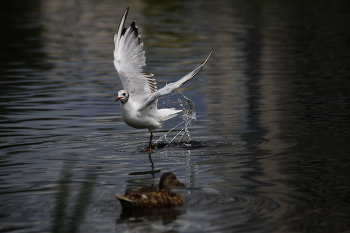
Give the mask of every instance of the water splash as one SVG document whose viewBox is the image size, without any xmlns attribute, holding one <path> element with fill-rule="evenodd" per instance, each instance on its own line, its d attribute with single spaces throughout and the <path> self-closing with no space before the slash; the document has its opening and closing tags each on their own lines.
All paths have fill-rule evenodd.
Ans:
<svg viewBox="0 0 350 233">
<path fill-rule="evenodd" d="M 175 142 L 178 143 L 188 143 L 191 141 L 191 137 L 188 128 L 190 124 L 193 120 L 196 120 L 196 112 L 194 106 L 194 102 L 190 99 L 186 97 L 183 93 L 179 92 L 176 93 L 180 93 L 185 100 L 185 102 L 179 98 L 178 101 L 180 105 L 183 109 L 182 122 L 181 122 L 172 128 L 166 133 L 158 139 L 155 142 L 156 145 L 161 144 L 166 144 L 166 147 Z M 168 138 L 170 133 L 176 129 L 181 126 L 182 127 L 180 131 L 173 137 L 170 139 Z M 169 98 L 168 100 L 163 103 L 169 103 Z M 187 106 L 187 110 L 185 105 L 184 104 L 188 105 Z"/>
</svg>

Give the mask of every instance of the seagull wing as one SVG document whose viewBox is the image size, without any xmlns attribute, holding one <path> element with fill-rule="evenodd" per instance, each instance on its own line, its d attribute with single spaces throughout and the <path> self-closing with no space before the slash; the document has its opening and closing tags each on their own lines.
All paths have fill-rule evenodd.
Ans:
<svg viewBox="0 0 350 233">
<path fill-rule="evenodd" d="M 126 29 L 124 25 L 128 14 L 129 8 L 127 8 L 121 20 L 119 27 L 118 32 L 114 37 L 115 48 L 114 53 L 114 64 L 122 82 L 124 89 L 128 91 L 132 97 L 135 102 L 141 104 L 153 93 L 157 91 L 156 82 L 151 73 L 144 73 L 142 67 L 146 65 L 145 51 L 143 51 L 143 43 L 139 42 L 141 37 L 138 33 L 138 29 L 135 21 Z"/>
<path fill-rule="evenodd" d="M 213 47 L 210 53 L 204 62 L 202 62 L 200 66 L 199 66 L 189 73 L 177 81 L 176 82 L 167 84 L 166 86 L 160 89 L 149 96 L 140 107 L 139 111 L 140 110 L 141 110 L 154 101 L 159 98 L 159 97 L 170 93 L 176 89 L 180 87 L 188 81 L 198 74 L 205 65 L 209 59 L 215 48 L 216 47 Z"/>
</svg>

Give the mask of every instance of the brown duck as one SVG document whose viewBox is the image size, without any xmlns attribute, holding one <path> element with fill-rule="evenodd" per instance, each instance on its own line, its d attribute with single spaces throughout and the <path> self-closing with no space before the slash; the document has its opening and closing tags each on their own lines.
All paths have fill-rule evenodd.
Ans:
<svg viewBox="0 0 350 233">
<path fill-rule="evenodd" d="M 138 190 L 129 192 L 124 196 L 120 196 L 116 195 L 115 197 L 119 200 L 121 204 L 124 209 L 129 208 L 145 208 L 166 207 L 170 207 L 182 205 L 184 201 L 183 197 L 179 194 L 171 191 L 177 186 L 186 186 L 179 182 L 174 174 L 169 172 L 163 174 L 160 179 L 158 188 L 152 187 L 154 186 L 149 187 L 145 187 Z"/>
</svg>

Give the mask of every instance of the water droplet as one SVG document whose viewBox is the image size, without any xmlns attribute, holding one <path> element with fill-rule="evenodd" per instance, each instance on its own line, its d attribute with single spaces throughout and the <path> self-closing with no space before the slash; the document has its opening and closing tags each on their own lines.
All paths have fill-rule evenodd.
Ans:
<svg viewBox="0 0 350 233">
<path fill-rule="evenodd" d="M 179 92 L 176 92 L 182 94 L 183 98 L 186 100 L 187 110 L 182 103 L 185 102 L 180 99 L 178 99 L 178 102 L 180 102 L 180 106 L 184 109 L 182 117 L 183 121 L 181 122 L 171 129 L 157 140 L 154 142 L 157 144 L 161 142 L 163 143 L 167 143 L 169 145 L 173 142 L 177 142 L 177 143 L 185 141 L 187 144 L 191 141 L 191 137 L 188 128 L 190 124 L 193 120 L 196 120 L 196 112 L 194 106 L 194 102 L 190 99 L 186 97 L 183 93 Z M 168 136 L 170 132 L 181 126 L 182 127 L 181 129 L 172 139 L 168 140 L 167 136 Z"/>
</svg>

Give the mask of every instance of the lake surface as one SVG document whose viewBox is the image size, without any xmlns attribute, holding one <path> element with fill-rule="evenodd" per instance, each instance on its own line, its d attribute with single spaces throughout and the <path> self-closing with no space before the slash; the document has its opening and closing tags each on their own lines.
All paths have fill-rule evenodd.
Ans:
<svg viewBox="0 0 350 233">
<path fill-rule="evenodd" d="M 350 232 L 350 76 L 350 9 L 348 1 L 193 1 L 95 1 L 13 0 L 1 5 L 0 49 L 1 114 L 0 123 L 0 232 Z M 191 141 L 184 137 L 181 142 L 167 146 L 163 142 L 150 156 L 141 151 L 147 146 L 149 134 L 146 130 L 133 129 L 122 122 L 120 106 L 113 101 L 122 86 L 113 64 L 113 37 L 123 13 L 128 5 L 130 9 L 127 25 L 136 19 L 147 56 L 147 66 L 143 70 L 153 73 L 160 87 L 185 75 L 204 60 L 214 45 L 216 49 L 202 72 L 173 94 L 159 100 L 162 107 L 186 107 L 186 97 L 195 103 L 196 117 L 188 127 Z M 186 199 L 182 207 L 129 213 L 122 210 L 114 195 L 152 184 L 157 185 L 160 175 L 165 172 L 172 172 L 188 187 L 175 190 Z M 181 115 L 166 122 L 155 134 L 155 141 L 183 120 Z M 169 133 L 167 138 L 171 139 L 184 128 L 183 124 Z"/>
</svg>

